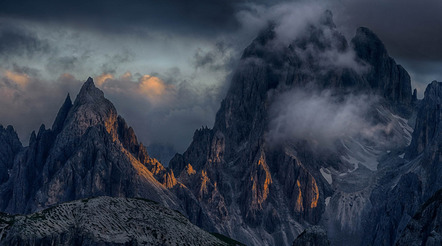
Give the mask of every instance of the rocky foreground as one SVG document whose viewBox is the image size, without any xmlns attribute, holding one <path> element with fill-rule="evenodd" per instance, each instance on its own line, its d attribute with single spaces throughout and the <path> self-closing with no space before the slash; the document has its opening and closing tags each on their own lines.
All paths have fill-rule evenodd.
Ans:
<svg viewBox="0 0 442 246">
<path fill-rule="evenodd" d="M 106 197 L 84 199 L 62 204 L 39 212 L 23 216 L 19 215 L 15 216 L 0 213 L 0 245 L 232 245 L 190 223 L 188 219 L 178 212 L 164 207 L 155 202 L 143 199 L 116 198 Z"/>
</svg>

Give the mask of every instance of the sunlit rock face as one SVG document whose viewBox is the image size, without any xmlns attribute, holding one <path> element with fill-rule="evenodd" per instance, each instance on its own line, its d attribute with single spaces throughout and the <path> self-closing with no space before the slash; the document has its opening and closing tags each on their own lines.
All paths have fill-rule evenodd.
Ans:
<svg viewBox="0 0 442 246">
<path fill-rule="evenodd" d="M 2 211 L 12 213 L 30 213 L 63 202 L 83 198 L 104 195 L 119 197 L 143 197 L 151 199 L 176 209 L 181 209 L 178 200 L 167 188 L 173 187 L 176 183 L 173 173 L 168 171 L 157 161 L 149 157 L 144 146 L 138 142 L 134 132 L 117 113 L 115 107 L 104 96 L 103 92 L 96 88 L 90 77 L 84 84 L 73 104 L 68 95 L 57 116 L 51 129 L 46 129 L 43 124 L 37 134 L 32 134 L 29 145 L 17 154 L 17 150 L 21 149 L 20 144 L 14 138 L 14 134 L 9 127 L 3 135 L 8 136 L 2 149 L 8 155 L 16 153 L 14 162 L 5 157 L 7 173 L 10 177 L 4 178 L 0 188 L 1 206 Z"/>
</svg>

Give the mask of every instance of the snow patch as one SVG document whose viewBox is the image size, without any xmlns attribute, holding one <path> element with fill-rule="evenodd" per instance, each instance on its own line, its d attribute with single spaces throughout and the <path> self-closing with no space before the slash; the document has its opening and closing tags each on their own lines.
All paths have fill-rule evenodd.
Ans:
<svg viewBox="0 0 442 246">
<path fill-rule="evenodd" d="M 325 200 L 325 204 L 327 207 L 330 201 L 331 197 L 329 196 L 330 197 L 326 197 Z"/>
<path fill-rule="evenodd" d="M 327 184 L 332 184 L 333 180 L 332 176 L 329 170 L 327 169 L 321 168 L 320 171 L 325 180 L 329 183 Z"/>
</svg>

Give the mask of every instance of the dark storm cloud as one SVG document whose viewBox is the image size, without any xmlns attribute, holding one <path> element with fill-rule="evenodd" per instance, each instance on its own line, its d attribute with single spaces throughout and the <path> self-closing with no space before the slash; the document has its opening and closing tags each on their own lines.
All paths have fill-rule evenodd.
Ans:
<svg viewBox="0 0 442 246">
<path fill-rule="evenodd" d="M 134 0 L 130 1 L 112 0 L 107 1 L 91 0 L 65 1 L 52 0 L 46 1 L 22 0 L 4 0 L 1 5 L 0 10 L 0 15 L 11 17 L 27 18 L 32 20 L 53 21 L 64 21 L 79 25 L 89 26 L 117 31 L 136 31 L 139 27 L 156 28 L 165 28 L 183 33 L 188 31 L 193 35 L 197 33 L 213 34 L 219 32 L 219 30 L 227 30 L 235 28 L 238 24 L 233 16 L 236 12 L 235 7 L 237 3 L 243 1 L 227 0 L 212 0 L 208 1 L 192 0 L 164 0 L 160 1 L 152 0 Z"/>
<path fill-rule="evenodd" d="M 50 48 L 49 44 L 45 41 L 37 37 L 36 34 L 18 26 L 11 25 L 8 23 L 4 23 L 0 22 L 0 56 L 2 56 L 2 59 L 7 59 L 12 56 L 18 56 L 31 57 L 38 53 L 45 53 L 49 52 Z"/>
<path fill-rule="evenodd" d="M 19 74 L 26 74 L 33 77 L 38 76 L 40 72 L 37 69 L 25 66 L 20 66 L 16 64 L 13 64 L 12 67 L 12 71 Z"/>
<path fill-rule="evenodd" d="M 412 80 L 412 85 L 417 88 L 419 97 L 422 97 L 427 84 L 433 80 L 442 80 L 442 16 L 440 12 L 442 9 L 442 1 L 438 0 L 423 0 L 419 1 L 409 0 L 393 0 L 389 1 L 377 0 L 337 0 L 328 6 L 333 10 L 337 26 L 349 37 L 353 36 L 357 27 L 362 26 L 368 27 L 376 33 L 385 45 L 390 55 L 409 72 Z"/>
<path fill-rule="evenodd" d="M 358 26 L 365 26 L 371 28 L 381 39 L 386 45 L 390 54 L 396 58 L 403 58 L 417 60 L 442 60 L 442 1 L 438 0 L 423 0 L 419 1 L 411 0 L 394 0 L 390 1 L 378 0 L 339 0 L 333 8 L 339 26 L 347 27 L 349 33 L 353 33 Z"/>
<path fill-rule="evenodd" d="M 101 70 L 105 73 L 115 73 L 119 66 L 124 63 L 131 61 L 133 55 L 130 51 L 124 50 L 124 51 L 117 54 L 111 55 L 106 55 L 105 58 L 105 63 L 101 65 Z"/>
<path fill-rule="evenodd" d="M 219 70 L 228 69 L 233 70 L 236 63 L 235 61 L 237 58 L 232 51 L 236 48 L 231 45 L 227 44 L 224 42 L 217 42 L 211 49 L 207 51 L 203 51 L 201 48 L 197 50 L 193 58 L 193 65 L 197 68 L 207 68 L 211 70 Z"/>
<path fill-rule="evenodd" d="M 141 0 L 124 1 L 118 0 L 101 1 L 95 0 L 62 1 L 4 0 L 0 6 L 0 15 L 6 17 L 27 19 L 31 20 L 65 22 L 85 28 L 93 27 L 103 31 L 127 32 L 136 35 L 147 33 L 151 30 L 164 30 L 171 33 L 191 36 L 200 35 L 205 36 L 237 30 L 241 25 L 237 17 L 238 13 L 245 9 L 250 9 L 251 5 L 267 6 L 280 2 L 305 2 L 307 1 L 218 0 L 203 1 L 197 0 L 149 0 L 145 1 Z M 321 5 L 334 11 L 339 27 L 347 29 L 348 33 L 353 33 L 358 26 L 366 26 L 373 29 L 387 45 L 391 54 L 395 57 L 422 60 L 442 60 L 442 16 L 439 12 L 442 8 L 442 0 L 395 0 L 391 1 L 375 0 L 335 0 L 333 1 L 313 1 L 316 5 Z M 21 41 L 22 36 L 10 36 Z"/>
<path fill-rule="evenodd" d="M 65 1 L 3 0 L 0 4 L 0 69 L 9 70 L 15 73 L 8 76 L 29 75 L 28 79 L 16 80 L 27 81 L 23 86 L 11 84 L 11 80 L 2 75 L 0 89 L 5 96 L 0 101 L 1 109 L 13 108 L 17 113 L 10 116 L 6 110 L 0 112 L 3 124 L 12 123 L 22 128 L 18 131 L 29 135 L 26 130 L 38 128 L 38 122 L 50 123 L 63 99 L 66 92 L 78 90 L 80 82 L 76 80 L 75 89 L 67 81 L 66 76 L 56 79 L 61 74 L 69 72 L 82 81 L 88 76 L 100 75 L 113 76 L 102 88 L 130 124 L 134 126 L 142 142 L 155 141 L 174 144 L 181 152 L 191 139 L 194 129 L 203 125 L 212 125 L 216 111 L 228 85 L 229 75 L 234 69 L 242 51 L 270 19 L 285 17 L 287 25 L 279 29 L 289 38 L 296 28 L 298 17 L 309 13 L 309 8 L 299 9 L 294 2 L 312 3 L 310 1 L 218 0 L 167 0 L 105 1 L 91 0 Z M 329 8 L 333 11 L 338 28 L 351 37 L 359 26 L 368 26 L 383 40 L 392 56 L 405 66 L 416 82 L 427 83 L 439 74 L 442 57 L 441 4 L 439 0 L 410 1 L 350 0 L 318 1 L 311 4 L 322 9 Z M 146 74 L 161 78 L 167 88 L 164 102 L 155 104 L 155 96 L 135 94 L 139 80 Z M 342 56 L 326 54 L 346 66 L 352 56 L 351 52 Z M 126 71 L 133 71 L 131 79 L 120 75 Z M 292 10 L 294 15 L 281 15 Z M 13 57 L 18 59 L 8 60 L 4 58 Z M 27 122 L 31 117 L 34 122 Z"/>
<path fill-rule="evenodd" d="M 20 67 L 14 64 L 14 69 L 10 70 L 0 69 L 0 111 L 1 119 L 0 124 L 5 125 L 13 125 L 19 135 L 22 142 L 26 145 L 33 130 L 37 131 L 43 122 L 47 128 L 51 127 L 53 121 L 59 108 L 63 102 L 68 92 L 71 92 L 71 96 L 77 94 L 82 83 L 69 75 L 63 75 L 53 81 L 44 81 L 35 76 L 36 71 L 25 67 Z"/>
<path fill-rule="evenodd" d="M 63 71 L 65 72 L 74 70 L 77 67 L 80 60 L 78 57 L 74 56 L 63 56 L 61 57 L 55 57 L 49 60 L 46 66 L 46 68 L 49 72 L 56 73 L 54 74 L 61 72 L 59 71 Z"/>
<path fill-rule="evenodd" d="M 110 76 L 106 76 L 107 80 L 101 81 L 99 77 L 95 78 L 95 84 L 104 91 L 106 96 L 114 103 L 119 112 L 135 130 L 138 137 L 143 143 L 147 145 L 159 143 L 172 145 L 176 149 L 181 152 L 187 147 L 195 129 L 204 125 L 212 125 L 215 117 L 215 112 L 223 95 L 220 94 L 221 89 L 211 86 L 195 86 L 177 69 L 171 69 L 170 71 L 159 77 L 153 75 L 133 76 L 127 73 L 119 77 Z"/>
</svg>

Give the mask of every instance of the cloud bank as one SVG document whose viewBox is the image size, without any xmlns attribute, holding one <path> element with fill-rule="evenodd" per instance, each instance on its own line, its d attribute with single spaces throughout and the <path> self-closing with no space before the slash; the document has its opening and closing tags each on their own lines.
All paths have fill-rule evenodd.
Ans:
<svg viewBox="0 0 442 246">
<path fill-rule="evenodd" d="M 315 21 L 324 9 L 332 9 L 338 28 L 351 38 L 357 26 L 367 26 L 380 36 L 393 56 L 397 56 L 421 88 L 431 80 L 441 78 L 440 65 L 442 61 L 440 24 L 442 17 L 438 12 L 441 6 L 440 0 L 410 1 L 384 1 L 380 0 L 288 1 L 241 0 L 187 1 L 176 0 L 156 1 L 105 1 L 85 1 L 67 2 L 53 0 L 42 2 L 23 0 L 4 0 L 0 9 L 0 88 L 1 94 L 0 124 L 14 124 L 25 143 L 31 131 L 38 128 L 41 122 L 50 125 L 67 92 L 75 96 L 83 81 L 89 76 L 94 77 L 97 84 L 116 105 L 120 112 L 134 128 L 143 142 L 177 143 L 178 150 L 182 151 L 190 140 L 194 130 L 202 125 L 212 126 L 215 113 L 227 89 L 230 74 L 236 66 L 242 51 L 270 20 L 278 24 L 277 33 L 284 45 L 302 32 L 304 22 L 299 20 Z M 332 50 L 330 54 L 323 54 L 322 66 L 352 67 L 352 53 L 336 53 Z"/>
<path fill-rule="evenodd" d="M 190 141 L 195 129 L 204 125 L 213 124 L 218 103 L 221 99 L 220 89 L 215 87 L 196 87 L 180 76 L 179 71 L 175 71 L 162 78 L 152 75 L 142 75 L 138 74 L 132 75 L 129 71 L 119 76 L 111 74 L 103 74 L 96 76 L 94 80 L 97 87 L 104 91 L 106 97 L 114 103 L 118 111 L 135 130 L 138 137 L 145 144 L 160 144 L 171 145 L 179 151 L 184 151 Z M 1 124 L 14 126 L 22 141 L 27 144 L 31 131 L 37 130 L 43 122 L 47 128 L 51 127 L 59 108 L 62 104 L 68 92 L 74 99 L 84 81 L 69 74 L 64 74 L 54 81 L 43 80 L 36 74 L 29 74 L 21 71 L 17 66 L 16 70 L 0 69 L 0 114 L 2 118 Z"/>
</svg>

